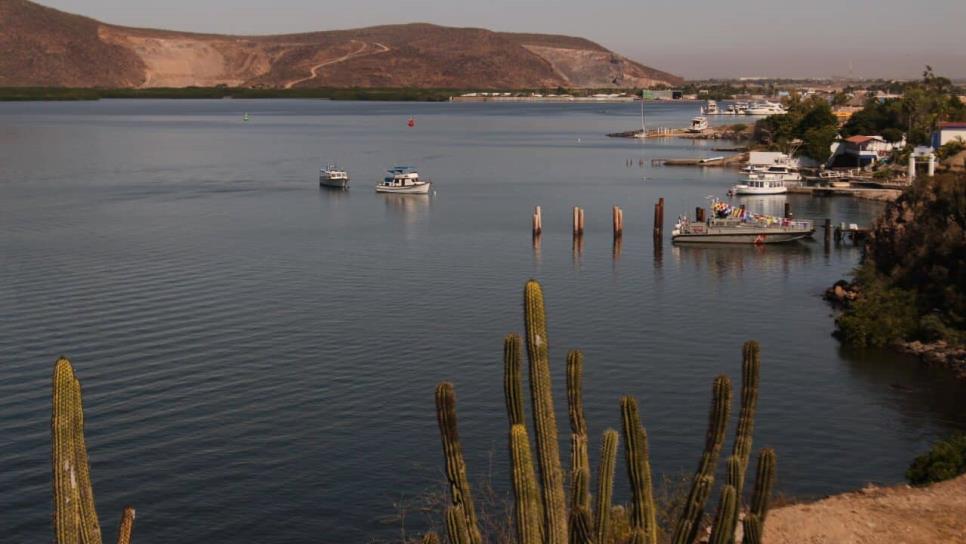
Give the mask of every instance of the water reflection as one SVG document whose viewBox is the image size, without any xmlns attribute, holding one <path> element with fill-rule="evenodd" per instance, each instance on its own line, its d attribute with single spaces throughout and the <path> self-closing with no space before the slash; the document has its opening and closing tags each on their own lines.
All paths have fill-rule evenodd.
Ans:
<svg viewBox="0 0 966 544">
<path fill-rule="evenodd" d="M 378 195 L 384 199 L 386 209 L 390 215 L 396 215 L 401 216 L 405 224 L 414 224 L 424 219 L 428 216 L 431 204 L 431 198 L 427 195 L 382 194 Z"/>
<path fill-rule="evenodd" d="M 785 204 L 788 200 L 786 195 L 764 195 L 760 196 L 739 196 L 732 199 L 732 204 L 739 206 L 744 205 L 747 210 L 753 213 L 781 217 L 784 213 L 784 208 Z"/>
<path fill-rule="evenodd" d="M 781 270 L 783 275 L 787 275 L 793 266 L 799 266 L 811 260 L 813 249 L 808 241 L 784 245 L 743 245 L 697 244 L 675 245 L 671 249 L 675 260 L 680 266 L 690 264 L 699 270 L 705 268 L 719 279 L 727 277 L 741 278 L 746 268 L 756 273 L 766 270 L 772 271 Z"/>
</svg>

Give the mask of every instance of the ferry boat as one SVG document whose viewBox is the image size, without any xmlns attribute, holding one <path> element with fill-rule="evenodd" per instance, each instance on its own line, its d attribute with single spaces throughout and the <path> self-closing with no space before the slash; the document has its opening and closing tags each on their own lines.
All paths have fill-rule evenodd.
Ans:
<svg viewBox="0 0 966 544">
<path fill-rule="evenodd" d="M 779 103 L 770 102 L 769 100 L 764 102 L 751 104 L 746 111 L 747 115 L 755 115 L 762 116 L 786 114 L 787 110 Z"/>
<path fill-rule="evenodd" d="M 396 166 L 389 169 L 386 176 L 381 183 L 376 186 L 376 192 L 385 193 L 408 194 L 428 194 L 432 182 L 428 180 L 421 180 L 416 169 L 410 166 Z"/>
<path fill-rule="evenodd" d="M 337 188 L 343 189 L 347 188 L 350 179 L 347 171 L 339 168 L 332 162 L 320 169 L 319 184 L 324 187 Z"/>
<path fill-rule="evenodd" d="M 689 128 L 686 130 L 691 133 L 698 133 L 702 132 L 708 128 L 708 121 L 706 117 L 702 116 L 697 116 L 692 119 Z"/>
<path fill-rule="evenodd" d="M 809 237 L 814 234 L 814 225 L 812 221 L 804 220 L 795 220 L 751 213 L 743 208 L 737 208 L 720 201 L 713 201 L 711 209 L 711 217 L 706 221 L 693 221 L 686 216 L 680 217 L 672 231 L 672 243 L 732 244 L 768 244 L 789 242 Z"/>
</svg>

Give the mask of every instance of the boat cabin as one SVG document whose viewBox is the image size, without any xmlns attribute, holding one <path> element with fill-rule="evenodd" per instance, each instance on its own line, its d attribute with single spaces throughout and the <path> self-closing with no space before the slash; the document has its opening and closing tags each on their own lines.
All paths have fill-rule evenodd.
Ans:
<svg viewBox="0 0 966 544">
<path fill-rule="evenodd" d="M 408 187 L 420 184 L 419 174 L 414 167 L 406 166 L 397 166 L 388 170 L 386 175 L 382 183 L 383 186 L 392 187 Z"/>
</svg>

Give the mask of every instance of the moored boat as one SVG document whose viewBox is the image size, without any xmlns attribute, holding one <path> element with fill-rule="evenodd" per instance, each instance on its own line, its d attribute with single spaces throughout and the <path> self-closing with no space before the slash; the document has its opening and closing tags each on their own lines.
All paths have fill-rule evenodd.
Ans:
<svg viewBox="0 0 966 544">
<path fill-rule="evenodd" d="M 767 244 L 789 242 L 813 236 L 815 226 L 811 220 L 795 220 L 751 213 L 743 208 L 737 208 L 720 201 L 713 201 L 711 209 L 711 217 L 705 221 L 692 220 L 685 215 L 679 218 L 672 232 L 672 243 L 733 244 Z"/>
<path fill-rule="evenodd" d="M 691 123 L 687 131 L 693 133 L 698 133 L 702 132 L 708 128 L 708 119 L 702 115 L 692 118 Z"/>
<path fill-rule="evenodd" d="M 768 101 L 751 104 L 746 110 L 747 115 L 765 116 L 786 114 L 787 111 L 782 104 Z"/>
<path fill-rule="evenodd" d="M 330 163 L 324 167 L 320 168 L 319 184 L 324 187 L 337 188 L 343 189 L 347 188 L 350 179 L 347 171 L 337 167 L 334 163 Z"/>
<path fill-rule="evenodd" d="M 376 192 L 384 193 L 407 194 L 428 194 L 432 182 L 428 180 L 421 180 L 417 171 L 413 167 L 407 166 L 396 166 L 389 169 L 382 182 L 376 186 Z"/>
</svg>

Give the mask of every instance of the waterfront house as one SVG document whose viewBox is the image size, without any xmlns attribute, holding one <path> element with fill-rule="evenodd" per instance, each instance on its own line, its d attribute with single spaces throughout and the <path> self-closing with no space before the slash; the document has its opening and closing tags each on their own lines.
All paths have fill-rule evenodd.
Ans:
<svg viewBox="0 0 966 544">
<path fill-rule="evenodd" d="M 868 136 L 856 135 L 837 142 L 839 144 L 834 146 L 834 153 L 830 160 L 833 167 L 868 167 L 885 158 L 894 150 L 903 148 L 906 144 L 905 138 L 898 142 L 888 142 L 880 136 Z"/>
<path fill-rule="evenodd" d="M 941 122 L 932 136 L 932 147 L 937 149 L 943 145 L 952 141 L 958 139 L 966 143 L 966 122 Z"/>
</svg>

